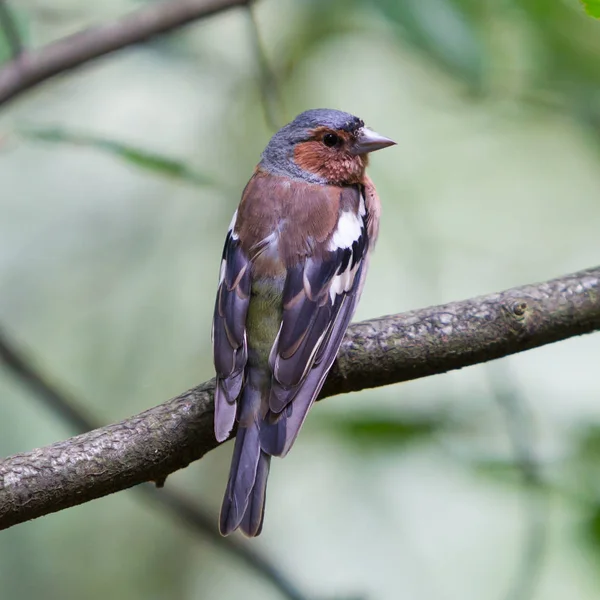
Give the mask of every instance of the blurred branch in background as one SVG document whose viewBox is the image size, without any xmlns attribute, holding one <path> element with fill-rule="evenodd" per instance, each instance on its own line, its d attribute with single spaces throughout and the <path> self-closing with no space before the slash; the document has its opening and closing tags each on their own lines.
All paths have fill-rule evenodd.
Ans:
<svg viewBox="0 0 600 600">
<path fill-rule="evenodd" d="M 57 75 L 100 57 L 132 45 L 147 41 L 154 37 L 168 33 L 191 23 L 237 6 L 248 6 L 252 0 L 165 0 L 162 2 L 145 7 L 114 23 L 93 28 L 65 37 L 36 50 L 23 51 L 18 58 L 11 60 L 0 69 L 0 105 L 5 103 L 31 88 Z M 4 20 L 1 24 L 4 29 Z"/>
<path fill-rule="evenodd" d="M 526 400 L 523 396 L 512 372 L 505 361 L 501 361 L 487 369 L 488 382 L 494 400 L 504 415 L 507 426 L 507 430 L 513 449 L 516 465 L 521 473 L 525 491 L 530 492 L 524 496 L 526 526 L 523 553 L 519 556 L 516 574 L 505 600 L 528 600 L 534 597 L 544 560 L 547 541 L 549 502 L 539 464 L 533 449 L 534 430 L 531 413 Z"/>
<path fill-rule="evenodd" d="M 275 73 L 269 62 L 260 32 L 254 6 L 248 3 L 246 10 L 250 26 L 251 42 L 258 65 L 259 73 L 259 82 L 261 101 L 267 125 L 274 132 L 280 129 L 285 123 L 284 114 L 284 109 L 277 78 Z"/>
<path fill-rule="evenodd" d="M 218 546 L 237 557 L 254 570 L 281 592 L 282 596 L 291 600 L 305 600 L 305 598 L 270 561 L 258 554 L 254 549 L 250 549 L 247 543 L 233 537 L 222 537 L 216 529 L 216 516 L 206 510 L 196 502 L 192 502 L 179 492 L 171 488 L 158 490 L 151 484 L 147 483 L 134 488 L 134 491 L 170 513 L 178 520 L 200 535 L 209 539 Z M 0 362 L 31 391 L 32 395 L 46 405 L 73 429 L 79 433 L 84 433 L 101 427 L 100 423 L 87 413 L 80 403 L 61 390 L 44 374 L 33 363 L 8 337 L 0 326 Z"/>
<path fill-rule="evenodd" d="M 348 330 L 335 365 L 320 397 L 407 381 L 487 361 L 600 329 L 600 266 L 540 284 L 523 286 L 496 294 L 353 324 Z M 217 446 L 213 432 L 213 399 L 214 383 L 213 379 L 156 407 L 118 423 L 40 449 L 6 458 L 0 464 L 0 529 L 119 491 L 147 481 L 162 481 L 172 472 L 186 466 Z"/>
<path fill-rule="evenodd" d="M 18 59 L 23 50 L 23 45 L 17 25 L 14 19 L 10 8 L 5 0 L 0 0 L 0 28 L 9 45 L 11 53 L 13 59 Z"/>
</svg>

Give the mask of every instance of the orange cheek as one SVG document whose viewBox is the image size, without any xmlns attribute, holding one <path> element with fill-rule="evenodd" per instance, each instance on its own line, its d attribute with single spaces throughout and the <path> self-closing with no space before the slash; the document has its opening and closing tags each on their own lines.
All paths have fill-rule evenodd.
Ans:
<svg viewBox="0 0 600 600">
<path fill-rule="evenodd" d="M 334 149 L 326 148 L 318 141 L 309 141 L 297 145 L 294 152 L 294 159 L 297 165 L 302 169 L 323 178 L 332 183 L 341 184 L 357 183 L 362 180 L 366 163 L 363 157 L 349 155 Z"/>
<path fill-rule="evenodd" d="M 325 178 L 326 165 L 332 158 L 320 142 L 312 141 L 299 143 L 294 150 L 294 159 L 297 165 L 302 169 L 306 171 L 320 176 Z"/>
</svg>

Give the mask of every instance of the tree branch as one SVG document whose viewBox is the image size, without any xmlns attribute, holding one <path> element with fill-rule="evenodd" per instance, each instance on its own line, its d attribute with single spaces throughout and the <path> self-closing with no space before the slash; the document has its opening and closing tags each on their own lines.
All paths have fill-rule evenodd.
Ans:
<svg viewBox="0 0 600 600">
<path fill-rule="evenodd" d="M 248 6 L 252 0 L 164 0 L 163 2 L 145 7 L 114 23 L 89 29 L 63 38 L 37 50 L 24 51 L 15 59 L 7 63 L 0 71 L 0 106 L 31 88 L 57 75 L 100 57 L 163 34 L 168 33 L 191 23 L 237 6 Z"/>
<path fill-rule="evenodd" d="M 153 505 L 161 507 L 190 531 L 195 532 L 237 557 L 280 591 L 281 595 L 289 600 L 306 600 L 306 598 L 275 564 L 265 556 L 260 554 L 254 546 L 235 536 L 223 537 L 218 532 L 216 515 L 207 510 L 196 501 L 192 501 L 172 487 L 165 489 L 149 483 L 132 488 L 138 495 L 150 500 Z M 37 398 L 50 408 L 62 419 L 77 432 L 83 433 L 100 427 L 97 420 L 90 416 L 80 403 L 59 388 L 19 350 L 13 345 L 0 326 L 0 362 L 31 391 L 33 396 Z"/>
<path fill-rule="evenodd" d="M 527 285 L 487 296 L 358 323 L 349 328 L 337 361 L 327 381 L 321 397 L 397 383 L 480 363 L 600 329 L 600 271 L 598 267 L 535 285 Z M 119 491 L 149 480 L 160 481 L 174 471 L 186 466 L 217 446 L 213 433 L 213 381 L 209 381 L 147 411 L 118 423 L 39 449 L 0 460 L 0 529 Z"/>
</svg>

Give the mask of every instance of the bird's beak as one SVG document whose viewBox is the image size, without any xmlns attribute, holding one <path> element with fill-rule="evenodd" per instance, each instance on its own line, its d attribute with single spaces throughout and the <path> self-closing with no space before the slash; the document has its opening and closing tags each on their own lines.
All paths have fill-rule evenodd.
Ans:
<svg viewBox="0 0 600 600">
<path fill-rule="evenodd" d="M 356 155 L 369 153 L 378 150 L 397 144 L 394 141 L 377 133 L 366 127 L 362 127 L 358 132 L 357 138 L 351 149 L 351 152 Z"/>
</svg>

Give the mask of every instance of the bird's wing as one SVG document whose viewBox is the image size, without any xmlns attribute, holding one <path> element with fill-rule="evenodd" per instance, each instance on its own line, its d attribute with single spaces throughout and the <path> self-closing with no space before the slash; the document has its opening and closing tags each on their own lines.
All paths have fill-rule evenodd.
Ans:
<svg viewBox="0 0 600 600">
<path fill-rule="evenodd" d="M 250 297 L 251 285 L 249 260 L 240 246 L 240 241 L 234 230 L 237 214 L 237 210 L 232 220 L 225 242 L 222 258 L 219 284 L 215 306 L 212 333 L 214 361 L 216 371 L 215 406 L 215 419 L 214 424 L 216 440 L 221 441 L 227 439 L 233 427 L 236 414 L 236 401 L 243 383 L 244 369 L 247 361 L 246 318 Z"/>
<path fill-rule="evenodd" d="M 281 327 L 270 354 L 270 364 L 273 375 L 269 400 L 269 411 L 261 426 L 261 447 L 271 455 L 284 456 L 294 441 L 310 407 L 318 394 L 334 361 L 357 304 L 366 270 L 366 261 L 369 244 L 368 231 L 368 220 L 363 187 L 353 187 L 344 192 L 355 194 L 354 209 L 348 209 L 348 202 L 342 202 L 336 226 L 320 250 L 292 267 L 288 268 L 283 293 L 283 314 Z"/>
</svg>

